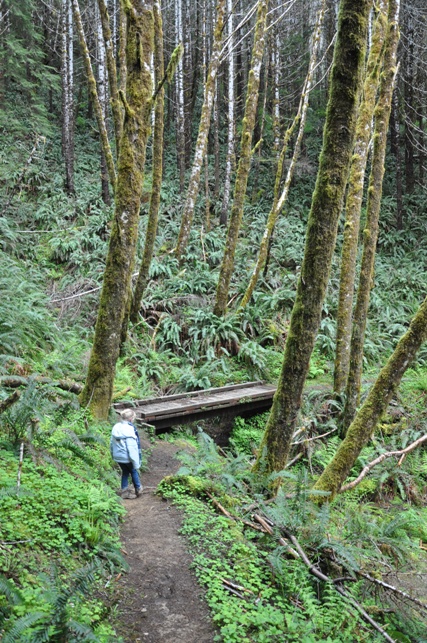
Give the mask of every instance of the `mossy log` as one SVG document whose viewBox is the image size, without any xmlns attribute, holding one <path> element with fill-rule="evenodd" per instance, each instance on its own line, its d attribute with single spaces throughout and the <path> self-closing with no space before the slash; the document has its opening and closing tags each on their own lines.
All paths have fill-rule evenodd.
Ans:
<svg viewBox="0 0 427 643">
<path fill-rule="evenodd" d="M 252 141 L 257 109 L 261 67 L 264 50 L 266 21 L 268 0 L 261 0 L 258 6 L 251 64 L 248 81 L 244 118 L 243 119 L 239 161 L 236 176 L 233 199 L 226 242 L 220 272 L 214 308 L 214 315 L 223 316 L 226 311 L 230 283 L 234 267 L 234 259 L 243 213 L 244 204 L 252 154 Z"/>
<path fill-rule="evenodd" d="M 286 463 L 301 404 L 302 392 L 321 318 L 322 307 L 327 287 L 338 225 L 353 147 L 357 112 L 364 68 L 369 16 L 372 0 L 342 0 L 340 7 L 337 38 L 334 55 L 322 150 L 307 228 L 304 256 L 286 344 L 282 369 L 272 407 L 255 467 L 271 471 L 281 471 Z"/>
<path fill-rule="evenodd" d="M 378 8 L 378 13 L 374 26 L 371 46 L 368 59 L 366 76 L 363 89 L 362 100 L 356 126 L 356 140 L 350 169 L 345 209 L 346 213 L 341 258 L 340 281 L 337 321 L 336 350 L 334 372 L 334 389 L 335 393 L 341 393 L 346 384 L 349 371 L 353 305 L 353 300 L 360 221 L 366 165 L 368 157 L 368 150 L 371 137 L 373 116 L 384 57 L 384 43 L 386 39 L 387 25 L 387 10 L 388 0 L 382 0 Z"/>
<path fill-rule="evenodd" d="M 373 143 L 372 166 L 369 183 L 368 192 L 366 223 L 363 235 L 363 249 L 357 298 L 353 318 L 352 336 L 351 340 L 349 373 L 346 388 L 346 400 L 342 422 L 345 430 L 354 418 L 359 400 L 363 365 L 363 349 L 371 289 L 373 285 L 375 256 L 378 236 L 380 211 L 388 128 L 391 109 L 396 66 L 397 49 L 399 38 L 398 20 L 399 10 L 398 1 L 390 0 L 389 5 L 387 38 L 384 59 L 384 68 L 381 79 L 379 98 L 374 115 L 375 119 Z"/>
<path fill-rule="evenodd" d="M 346 436 L 335 455 L 314 486 L 314 490 L 329 492 L 332 498 L 341 488 L 362 449 L 369 440 L 380 418 L 385 411 L 405 372 L 412 363 L 420 347 L 427 339 L 427 297 L 413 319 L 408 330 L 398 343 L 393 353 L 381 371 L 367 398 L 347 431 Z"/>
<path fill-rule="evenodd" d="M 71 392 L 79 395 L 83 389 L 83 385 L 77 382 L 70 380 L 52 380 L 51 378 L 39 376 L 28 377 L 14 376 L 5 376 L 0 378 L 0 385 L 6 388 L 17 388 L 21 386 L 27 386 L 32 382 L 53 386 L 65 391 Z"/>
<path fill-rule="evenodd" d="M 120 143 L 117 185 L 115 199 L 115 209 L 95 331 L 95 336 L 90 358 L 87 379 L 79 401 L 84 406 L 89 406 L 94 416 L 103 419 L 107 417 L 112 396 L 116 362 L 119 356 L 122 325 L 129 299 L 131 280 L 135 257 L 147 138 L 150 130 L 149 119 L 152 106 L 152 81 L 150 67 L 154 37 L 153 1 L 127 0 L 124 4 L 127 15 L 126 60 L 127 73 L 126 96 L 120 93 L 125 110 L 122 139 Z"/>
</svg>

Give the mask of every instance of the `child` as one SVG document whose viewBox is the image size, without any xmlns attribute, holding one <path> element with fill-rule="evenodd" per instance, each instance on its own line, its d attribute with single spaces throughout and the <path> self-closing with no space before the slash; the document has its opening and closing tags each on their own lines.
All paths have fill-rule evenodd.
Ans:
<svg viewBox="0 0 427 643">
<path fill-rule="evenodd" d="M 138 473 L 141 463 L 141 454 L 139 436 L 133 423 L 136 417 L 136 413 L 131 409 L 126 409 L 120 413 L 122 420 L 113 426 L 110 443 L 111 454 L 114 461 L 118 463 L 122 471 L 121 488 L 118 494 L 129 499 L 129 492 L 128 483 L 130 474 L 135 490 L 136 496 L 139 497 L 142 493 L 142 488 Z"/>
</svg>

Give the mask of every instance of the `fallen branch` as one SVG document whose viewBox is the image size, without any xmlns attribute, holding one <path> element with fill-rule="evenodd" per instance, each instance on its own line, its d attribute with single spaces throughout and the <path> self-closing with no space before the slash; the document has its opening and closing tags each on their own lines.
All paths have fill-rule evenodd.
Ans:
<svg viewBox="0 0 427 643">
<path fill-rule="evenodd" d="M 394 456 L 400 456 L 399 464 L 402 462 L 403 456 L 415 449 L 419 445 L 427 441 L 427 434 L 426 434 L 409 445 L 409 446 L 402 450 L 393 451 L 387 452 L 382 454 L 364 467 L 358 477 L 354 480 L 344 485 L 340 488 L 339 493 L 352 489 L 356 486 L 363 480 L 373 467 L 385 460 L 386 458 Z"/>
<path fill-rule="evenodd" d="M 21 392 L 20 391 L 16 391 L 13 393 L 8 397 L 0 402 L 0 413 L 2 413 L 15 403 L 19 398 L 21 394 Z"/>
<path fill-rule="evenodd" d="M 246 525 L 258 531 L 265 531 L 253 523 L 245 520 L 232 514 L 220 504 L 218 500 L 209 492 L 205 489 L 204 492 L 209 498 L 214 506 L 224 515 L 228 518 L 235 521 L 241 522 Z"/>
<path fill-rule="evenodd" d="M 427 612 L 427 605 L 403 591 L 394 586 L 360 571 L 355 571 L 358 575 L 373 583 L 382 587 L 414 603 L 423 610 Z"/>
<path fill-rule="evenodd" d="M 80 394 L 83 388 L 83 385 L 71 380 L 53 380 L 49 378 L 40 376 L 32 377 L 4 376 L 0 378 L 0 385 L 7 388 L 17 388 L 24 385 L 28 385 L 30 382 L 34 382 L 44 384 L 48 384 L 69 392 Z"/>
<path fill-rule="evenodd" d="M 267 521 L 266 519 L 262 517 L 257 514 L 253 514 L 253 519 L 261 525 L 267 533 L 274 537 L 274 533 L 271 525 Z M 296 559 L 300 558 L 299 554 L 290 545 L 283 537 L 279 537 L 278 542 Z"/>
<path fill-rule="evenodd" d="M 292 443 L 292 446 L 300 445 L 301 444 L 305 444 L 312 441 L 318 440 L 331 434 L 338 430 L 338 427 L 335 427 L 335 428 L 323 434 L 315 436 L 311 438 L 306 439 L 295 442 Z"/>
<path fill-rule="evenodd" d="M 368 623 L 385 638 L 388 643 L 395 643 L 395 640 L 390 637 L 387 633 L 341 585 L 337 582 L 325 575 L 316 565 L 312 564 L 299 542 L 294 535 L 285 528 L 280 529 L 285 534 L 286 539 L 281 536 L 277 540 L 294 559 L 301 559 L 308 568 L 310 573 L 319 579 L 330 584 L 344 597 L 349 601 L 362 617 Z M 259 530 L 258 526 L 234 516 L 219 503 L 209 492 L 205 491 L 206 495 L 210 498 L 215 507 L 221 511 L 227 517 L 234 520 L 238 520 L 251 527 Z M 274 523 L 268 519 L 257 514 L 253 514 L 252 519 L 261 526 L 263 531 L 274 537 L 273 527 Z M 239 595 L 231 586 L 228 590 L 232 593 Z M 292 543 L 293 547 L 289 544 L 289 540 Z M 240 595 L 241 599 L 245 597 Z"/>
<path fill-rule="evenodd" d="M 344 597 L 345 597 L 368 623 L 376 630 L 390 643 L 395 643 L 395 640 L 390 637 L 387 633 L 364 609 L 343 587 L 338 584 L 334 584 L 333 581 L 314 565 L 310 561 L 300 544 L 294 535 L 284 528 L 281 529 L 294 546 L 300 557 L 311 573 L 319 579 L 329 583 Z"/>
</svg>

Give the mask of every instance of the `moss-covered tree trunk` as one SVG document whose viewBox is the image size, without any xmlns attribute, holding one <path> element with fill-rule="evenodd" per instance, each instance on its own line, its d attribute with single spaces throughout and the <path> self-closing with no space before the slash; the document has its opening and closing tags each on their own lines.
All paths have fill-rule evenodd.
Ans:
<svg viewBox="0 0 427 643">
<path fill-rule="evenodd" d="M 392 396 L 399 385 L 403 375 L 407 369 L 412 363 L 420 346 L 427 340 L 427 298 L 426 298 L 412 321 L 408 330 L 399 342 L 393 353 L 379 375 L 366 400 L 348 429 L 346 436 L 337 451 L 334 457 L 315 484 L 314 489 L 331 493 L 332 497 L 338 492 L 354 464 L 362 449 L 369 440 L 381 416 L 385 411 Z"/>
<path fill-rule="evenodd" d="M 201 113 L 198 136 L 195 149 L 193 165 L 182 216 L 175 253 L 176 258 L 180 261 L 187 245 L 194 214 L 196 202 L 199 190 L 201 170 L 206 153 L 212 109 L 214 101 L 216 86 L 216 80 L 219 64 L 225 12 L 225 0 L 219 0 L 217 6 L 217 16 L 212 53 L 204 89 L 204 100 Z"/>
<path fill-rule="evenodd" d="M 146 234 L 142 260 L 132 299 L 131 312 L 130 318 L 133 323 L 137 322 L 141 302 L 149 277 L 149 270 L 153 255 L 157 229 L 163 171 L 163 142 L 164 120 L 164 89 L 162 85 L 157 94 L 154 119 L 152 171 L 152 184 Z M 154 3 L 154 18 L 155 52 L 154 60 L 156 85 L 159 86 L 164 77 L 164 64 L 162 20 L 160 4 L 157 0 Z"/>
<path fill-rule="evenodd" d="M 375 109 L 375 120 L 373 144 L 372 166 L 368 191 L 366 223 L 363 234 L 364 238 L 362 259 L 357 298 L 353 319 L 352 336 L 351 341 L 349 374 L 346 387 L 346 401 L 343 414 L 343 428 L 346 429 L 354 418 L 359 400 L 363 363 L 363 349 L 370 296 L 374 275 L 374 265 L 378 231 L 387 136 L 392 100 L 394 81 L 396 70 L 396 56 L 399 37 L 398 22 L 398 1 L 390 0 L 389 7 L 388 29 L 384 60 L 384 69 L 382 75 L 378 103 Z"/>
<path fill-rule="evenodd" d="M 360 221 L 365 173 L 372 128 L 372 123 L 377 94 L 384 55 L 384 43 L 386 38 L 388 1 L 382 0 L 378 7 L 379 11 L 375 22 L 367 66 L 367 71 L 363 90 L 363 94 L 356 127 L 356 141 L 350 169 L 346 202 L 346 214 L 341 261 L 339 298 L 337 316 L 336 351 L 334 373 L 334 389 L 335 393 L 341 393 L 346 384 L 349 372 L 354 286 Z"/>
<path fill-rule="evenodd" d="M 304 256 L 286 344 L 282 369 L 272 407 L 263 438 L 256 466 L 264 468 L 268 471 L 279 471 L 285 466 L 301 403 L 302 393 L 311 355 L 321 319 L 322 306 L 326 291 L 339 220 L 353 147 L 357 112 L 364 68 L 369 15 L 372 4 L 371 0 L 341 0 L 337 38 L 331 75 L 330 92 L 327 109 L 322 152 L 320 157 L 318 174 L 308 221 Z"/>
<path fill-rule="evenodd" d="M 94 417 L 107 418 L 112 395 L 116 363 L 119 355 L 121 330 L 130 291 L 131 278 L 135 256 L 146 147 L 149 130 L 149 117 L 152 105 L 152 80 L 150 70 L 150 62 L 153 50 L 154 19 L 153 14 L 153 0 L 124 0 L 127 16 L 126 62 L 127 72 L 126 95 L 121 96 L 125 112 L 118 164 L 118 176 L 115 200 L 115 212 L 113 221 L 94 339 L 85 386 L 80 398 L 81 404 L 90 407 Z"/>
<path fill-rule="evenodd" d="M 278 217 L 287 200 L 296 165 L 299 155 L 305 126 L 313 75 L 316 66 L 318 49 L 320 44 L 321 31 L 326 2 L 322 2 L 318 13 L 313 35 L 309 65 L 301 96 L 297 115 L 285 134 L 283 145 L 279 158 L 276 173 L 273 204 L 267 219 L 267 224 L 261 242 L 257 260 L 244 296 L 240 304 L 240 308 L 244 308 L 249 303 L 261 272 L 266 262 L 269 247 Z M 282 193 L 279 195 L 284 163 L 289 142 L 298 123 L 298 131 L 291 160 L 287 171 Z"/>
<path fill-rule="evenodd" d="M 252 154 L 252 141 L 257 109 L 261 66 L 263 57 L 265 38 L 265 31 L 268 0 L 260 0 L 257 13 L 253 49 L 247 89 L 247 94 L 242 129 L 240 155 L 236 176 L 234 192 L 227 236 L 219 278 L 214 309 L 214 314 L 221 316 L 225 314 L 228 300 L 229 287 L 234 267 L 234 258 L 242 217 Z"/>
<path fill-rule="evenodd" d="M 94 108 L 100 135 L 101 141 L 102 151 L 105 157 L 111 186 L 115 191 L 116 179 L 116 171 L 107 132 L 104 116 L 103 109 L 98 96 L 96 81 L 93 71 L 89 52 L 83 27 L 78 0 L 72 0 L 74 18 L 86 72 L 91 102 Z"/>
</svg>

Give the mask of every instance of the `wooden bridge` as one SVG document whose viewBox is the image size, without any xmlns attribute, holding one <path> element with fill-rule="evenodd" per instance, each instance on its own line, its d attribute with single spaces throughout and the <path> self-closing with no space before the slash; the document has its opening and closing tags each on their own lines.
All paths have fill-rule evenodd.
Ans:
<svg viewBox="0 0 427 643">
<path fill-rule="evenodd" d="M 114 408 L 119 412 L 126 408 L 133 408 L 137 415 L 137 422 L 143 423 L 154 426 L 159 431 L 178 425 L 225 414 L 229 416 L 240 416 L 247 417 L 265 411 L 271 407 L 273 396 L 276 390 L 275 386 L 258 381 L 243 384 L 233 385 L 199 391 L 143 400 L 115 403 Z"/>
</svg>

